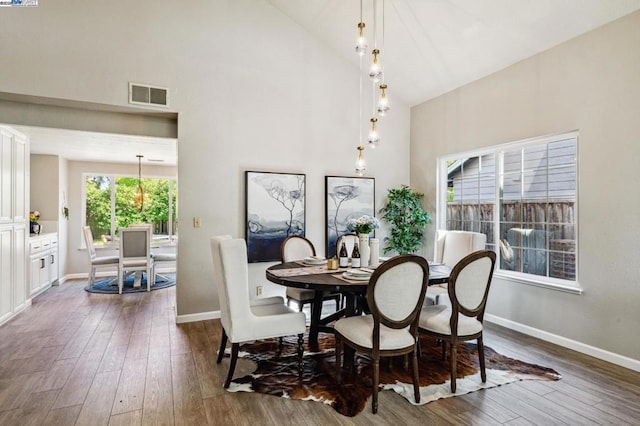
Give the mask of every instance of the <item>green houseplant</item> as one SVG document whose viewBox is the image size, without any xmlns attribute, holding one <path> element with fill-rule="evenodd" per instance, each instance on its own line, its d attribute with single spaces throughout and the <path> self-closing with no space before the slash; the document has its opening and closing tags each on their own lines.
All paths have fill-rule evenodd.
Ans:
<svg viewBox="0 0 640 426">
<path fill-rule="evenodd" d="M 394 251 L 400 254 L 414 253 L 422 244 L 422 239 L 425 227 L 430 222 L 430 214 L 423 207 L 421 203 L 424 194 L 420 193 L 414 191 L 406 185 L 399 188 L 388 189 L 387 203 L 380 211 L 382 219 L 391 224 L 391 235 L 385 238 L 386 245 L 384 249 L 385 254 Z"/>
</svg>

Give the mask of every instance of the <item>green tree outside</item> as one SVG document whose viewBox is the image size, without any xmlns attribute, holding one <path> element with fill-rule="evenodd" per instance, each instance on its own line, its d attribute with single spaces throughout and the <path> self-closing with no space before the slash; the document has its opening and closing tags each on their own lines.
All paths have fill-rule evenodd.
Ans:
<svg viewBox="0 0 640 426">
<path fill-rule="evenodd" d="M 154 234 L 167 234 L 168 230 L 169 210 L 169 185 L 173 184 L 172 205 L 174 225 L 177 222 L 177 203 L 175 180 L 152 178 L 145 178 L 141 180 L 144 196 L 142 211 L 135 202 L 135 197 L 139 179 L 128 177 L 115 177 L 115 234 L 118 235 L 118 229 L 136 223 L 150 223 L 154 225 Z M 111 236 L 111 178 L 106 176 L 88 176 L 86 182 L 86 224 L 91 227 L 95 240 L 99 241 L 102 235 Z M 175 235 L 177 230 L 175 226 L 173 230 Z"/>
</svg>

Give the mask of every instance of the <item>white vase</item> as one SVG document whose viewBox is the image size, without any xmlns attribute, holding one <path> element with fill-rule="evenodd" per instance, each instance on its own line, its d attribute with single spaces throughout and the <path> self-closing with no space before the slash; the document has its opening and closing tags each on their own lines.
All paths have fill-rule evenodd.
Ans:
<svg viewBox="0 0 640 426">
<path fill-rule="evenodd" d="M 359 247 L 361 260 L 361 267 L 369 267 L 369 257 L 370 253 L 369 242 L 369 234 L 358 234 L 359 243 Z"/>
<path fill-rule="evenodd" d="M 370 250 L 369 259 L 369 266 L 373 267 L 377 267 L 379 264 L 379 242 L 378 238 L 371 238 L 370 241 L 369 246 Z"/>
</svg>

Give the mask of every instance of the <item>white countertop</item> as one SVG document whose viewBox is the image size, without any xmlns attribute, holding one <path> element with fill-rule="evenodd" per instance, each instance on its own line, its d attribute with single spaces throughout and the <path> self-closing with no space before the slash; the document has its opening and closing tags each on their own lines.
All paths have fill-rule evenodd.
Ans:
<svg viewBox="0 0 640 426">
<path fill-rule="evenodd" d="M 48 232 L 44 233 L 36 234 L 31 233 L 30 236 L 30 240 L 35 240 L 49 237 L 53 236 L 57 236 L 57 232 Z"/>
</svg>

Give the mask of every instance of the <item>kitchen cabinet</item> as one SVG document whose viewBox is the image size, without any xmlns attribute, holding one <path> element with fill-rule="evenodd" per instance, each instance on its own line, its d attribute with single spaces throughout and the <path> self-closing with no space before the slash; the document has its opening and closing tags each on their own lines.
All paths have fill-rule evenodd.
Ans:
<svg viewBox="0 0 640 426">
<path fill-rule="evenodd" d="M 58 238 L 57 233 L 50 233 L 37 236 L 31 236 L 29 244 L 30 271 L 29 282 L 29 286 L 30 296 L 32 297 L 42 292 L 57 282 L 59 276 L 58 267 Z"/>
<path fill-rule="evenodd" d="M 26 307 L 30 302 L 27 285 L 27 232 L 28 208 L 27 201 L 29 174 L 28 152 L 29 154 L 28 139 L 24 135 L 7 126 L 0 126 L 0 325 Z"/>
</svg>

